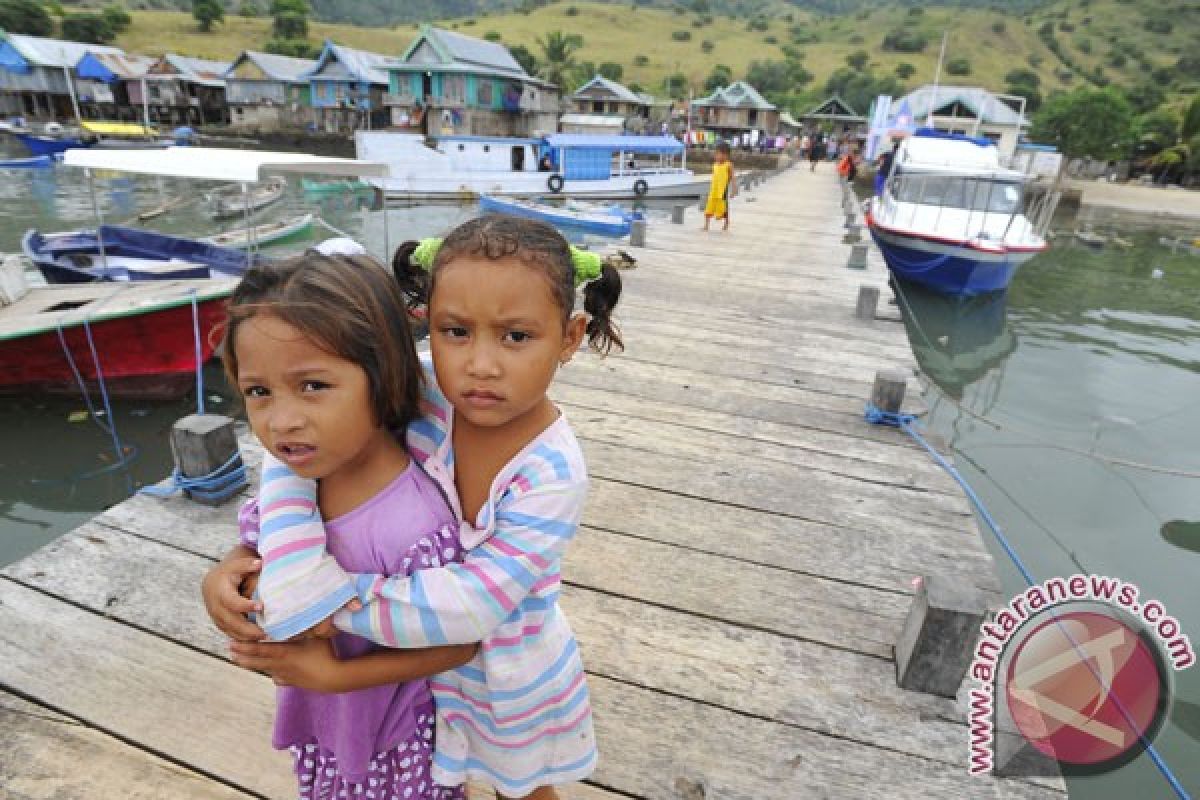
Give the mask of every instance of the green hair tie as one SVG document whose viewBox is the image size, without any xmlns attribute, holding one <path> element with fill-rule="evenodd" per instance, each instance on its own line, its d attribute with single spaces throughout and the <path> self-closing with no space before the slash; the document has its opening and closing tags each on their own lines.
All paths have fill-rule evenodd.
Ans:
<svg viewBox="0 0 1200 800">
<path fill-rule="evenodd" d="M 600 277 L 602 270 L 603 260 L 598 254 L 569 245 L 574 274 L 574 282 L 575 286 L 592 281 Z M 419 244 L 410 257 L 410 261 L 419 266 L 426 272 L 431 271 L 438 252 L 443 242 L 443 238 L 435 237 L 421 239 Z"/>
</svg>

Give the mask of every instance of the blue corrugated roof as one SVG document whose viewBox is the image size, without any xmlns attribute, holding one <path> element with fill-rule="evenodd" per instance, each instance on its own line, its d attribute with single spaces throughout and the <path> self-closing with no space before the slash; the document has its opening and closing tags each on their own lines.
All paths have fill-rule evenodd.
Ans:
<svg viewBox="0 0 1200 800">
<path fill-rule="evenodd" d="M 630 153 L 675 154 L 682 152 L 684 144 L 669 136 L 633 136 L 586 134 L 553 134 L 546 137 L 547 143 L 554 147 L 603 149 Z"/>
<path fill-rule="evenodd" d="M 314 67 L 304 76 L 310 79 L 320 79 L 319 73 L 330 60 L 337 60 L 355 80 L 368 83 L 386 85 L 389 81 L 386 69 L 387 65 L 392 59 L 373 52 L 357 50 L 336 44 L 330 40 L 326 40 L 323 50 Z"/>
</svg>

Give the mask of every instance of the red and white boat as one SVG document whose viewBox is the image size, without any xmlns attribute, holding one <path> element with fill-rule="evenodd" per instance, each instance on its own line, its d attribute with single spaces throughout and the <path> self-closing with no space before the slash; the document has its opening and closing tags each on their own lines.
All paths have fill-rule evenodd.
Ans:
<svg viewBox="0 0 1200 800">
<path fill-rule="evenodd" d="M 79 393 L 72 362 L 91 391 L 98 388 L 100 374 L 111 396 L 154 397 L 179 397 L 195 384 L 197 326 L 202 364 L 213 355 L 219 327 L 225 319 L 225 304 L 237 281 L 230 280 L 183 280 L 136 283 L 63 284 L 32 288 L 9 305 L 0 308 L 0 393 Z"/>
</svg>

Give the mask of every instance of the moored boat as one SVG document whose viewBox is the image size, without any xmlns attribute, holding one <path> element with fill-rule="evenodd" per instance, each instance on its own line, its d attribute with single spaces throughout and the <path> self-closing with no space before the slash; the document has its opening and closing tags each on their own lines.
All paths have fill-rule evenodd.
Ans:
<svg viewBox="0 0 1200 800">
<path fill-rule="evenodd" d="M 203 238 L 199 241 L 227 248 L 245 249 L 253 246 L 259 247 L 281 243 L 310 235 L 314 218 L 311 213 L 300 216 L 255 226 L 251 230 L 239 229 Z"/>
<path fill-rule="evenodd" d="M 213 356 L 218 326 L 224 322 L 226 301 L 236 284 L 228 279 L 125 284 L 121 286 L 93 284 L 33 288 L 10 305 L 0 308 L 0 393 L 50 392 L 77 393 L 72 362 L 89 389 L 96 389 L 101 372 L 106 390 L 112 396 L 168 397 L 181 395 L 195 384 L 196 326 L 202 362 Z"/>
<path fill-rule="evenodd" d="M 52 166 L 54 160 L 51 155 L 41 155 L 24 158 L 5 159 L 0 160 L 0 169 L 16 169 L 43 168 Z"/>
<path fill-rule="evenodd" d="M 237 185 L 221 188 L 210 194 L 213 204 L 213 216 L 217 219 L 225 219 L 255 212 L 280 200 L 283 196 L 287 183 L 284 177 L 273 177 L 261 183 L 245 188 Z"/>
<path fill-rule="evenodd" d="M 392 177 L 372 182 L 387 198 L 405 200 L 474 197 L 485 194 L 495 197 L 531 197 L 543 195 L 606 199 L 629 199 L 639 197 L 696 197 L 707 192 L 710 179 L 693 174 L 682 162 L 686 152 L 682 143 L 670 136 L 554 134 L 541 138 L 452 136 L 433 138 L 431 146 L 422 135 L 360 130 L 354 135 L 358 157 L 387 163 Z"/>
<path fill-rule="evenodd" d="M 871 200 L 865 219 L 889 269 L 899 278 L 917 282 L 947 294 L 970 295 L 1006 288 L 1020 265 L 1047 248 L 1046 242 L 1023 212 L 1025 174 L 1001 167 L 997 149 L 992 141 L 922 129 L 899 145 L 881 195 Z"/>
<path fill-rule="evenodd" d="M 13 135 L 26 147 L 33 156 L 47 156 L 63 152 L 73 148 L 81 148 L 89 146 L 79 138 L 67 136 L 51 136 L 17 132 Z"/>
<path fill-rule="evenodd" d="M 44 234 L 36 230 L 28 230 L 22 240 L 23 251 L 41 272 L 48 283 L 75 283 L 99 281 L 147 281 L 239 277 L 252 259 L 240 250 L 146 230 L 103 224 L 98 229 Z"/>
<path fill-rule="evenodd" d="M 542 220 L 553 225 L 569 227 L 578 230 L 610 236 L 623 236 L 629 233 L 632 221 L 640 215 L 635 212 L 627 212 L 615 206 L 603 209 L 574 208 L 530 201 L 516 198 L 495 197 L 490 195 L 480 195 L 479 207 L 486 212 L 502 213 Z"/>
</svg>

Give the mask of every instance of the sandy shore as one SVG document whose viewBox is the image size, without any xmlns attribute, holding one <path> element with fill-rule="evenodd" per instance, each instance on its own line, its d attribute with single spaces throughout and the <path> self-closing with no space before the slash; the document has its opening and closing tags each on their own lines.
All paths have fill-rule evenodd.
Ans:
<svg viewBox="0 0 1200 800">
<path fill-rule="evenodd" d="M 1082 205 L 1108 208 L 1131 212 L 1161 215 L 1184 219 L 1193 219 L 1200 223 L 1200 191 L 1190 189 L 1153 187 L 1132 184 L 1110 183 L 1106 181 L 1088 181 L 1070 180 L 1065 183 L 1067 188 L 1082 191 Z"/>
</svg>

